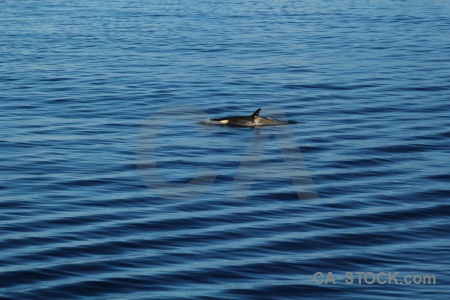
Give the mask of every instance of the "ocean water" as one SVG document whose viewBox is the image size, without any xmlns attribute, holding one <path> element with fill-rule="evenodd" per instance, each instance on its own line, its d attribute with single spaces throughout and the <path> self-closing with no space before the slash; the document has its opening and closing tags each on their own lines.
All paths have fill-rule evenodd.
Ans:
<svg viewBox="0 0 450 300">
<path fill-rule="evenodd" d="M 450 4 L 446 1 L 311 1 L 264 0 L 260 1 L 91 0 L 65 1 L 2 0 L 0 8 L 0 299 L 360 299 L 444 299 L 450 288 L 450 38 Z M 239 128 L 204 124 L 205 119 L 250 114 L 260 107 L 262 116 L 283 118 L 297 122 L 286 126 Z"/>
</svg>

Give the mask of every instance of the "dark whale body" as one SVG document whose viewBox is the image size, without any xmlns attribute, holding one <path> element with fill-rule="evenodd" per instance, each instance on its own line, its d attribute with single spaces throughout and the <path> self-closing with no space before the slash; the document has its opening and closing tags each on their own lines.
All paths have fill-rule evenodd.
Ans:
<svg viewBox="0 0 450 300">
<path fill-rule="evenodd" d="M 261 108 L 258 108 L 252 115 L 248 116 L 235 116 L 227 117 L 216 119 L 212 119 L 212 121 L 218 122 L 224 125 L 239 126 L 248 126 L 252 127 L 257 126 L 274 125 L 278 125 L 289 124 L 286 122 L 280 121 L 268 118 L 260 117 L 259 114 Z"/>
</svg>

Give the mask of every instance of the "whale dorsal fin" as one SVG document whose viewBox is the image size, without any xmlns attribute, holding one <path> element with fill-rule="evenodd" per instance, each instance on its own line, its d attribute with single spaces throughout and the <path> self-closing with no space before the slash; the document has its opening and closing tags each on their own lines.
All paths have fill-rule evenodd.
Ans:
<svg viewBox="0 0 450 300">
<path fill-rule="evenodd" d="M 259 116 L 259 111 L 260 113 L 261 108 L 258 109 L 250 116 L 254 117 Z"/>
</svg>

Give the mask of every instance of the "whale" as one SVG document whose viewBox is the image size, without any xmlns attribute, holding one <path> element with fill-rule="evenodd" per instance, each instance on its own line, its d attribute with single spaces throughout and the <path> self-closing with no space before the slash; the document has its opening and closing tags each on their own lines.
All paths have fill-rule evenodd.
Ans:
<svg viewBox="0 0 450 300">
<path fill-rule="evenodd" d="M 223 125 L 234 126 L 245 126 L 252 127 L 259 126 L 278 125 L 282 125 L 289 124 L 289 122 L 272 119 L 271 118 L 261 117 L 259 115 L 261 108 L 259 108 L 252 114 L 248 116 L 234 116 L 226 117 L 215 119 L 210 119 L 213 121 Z"/>
</svg>

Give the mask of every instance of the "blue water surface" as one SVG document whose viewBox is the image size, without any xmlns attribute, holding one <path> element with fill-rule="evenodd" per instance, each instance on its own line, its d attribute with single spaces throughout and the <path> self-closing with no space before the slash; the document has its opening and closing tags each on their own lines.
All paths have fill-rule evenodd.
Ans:
<svg viewBox="0 0 450 300">
<path fill-rule="evenodd" d="M 450 4 L 446 1 L 349 1 L 298 1 L 276 0 L 247 1 L 99 0 L 61 1 L 3 0 L 0 10 L 0 299 L 365 299 L 444 299 L 450 288 L 450 173 Z M 204 124 L 208 118 L 250 114 L 260 107 L 262 116 L 284 117 L 297 124 L 257 128 L 238 128 Z M 398 274 L 395 281 L 387 282 L 389 272 Z M 436 283 L 425 281 L 424 275 L 434 276 Z M 406 274 L 418 284 L 403 281 Z M 360 283 L 356 272 L 365 272 Z M 380 282 L 371 278 L 381 274 Z"/>
</svg>

